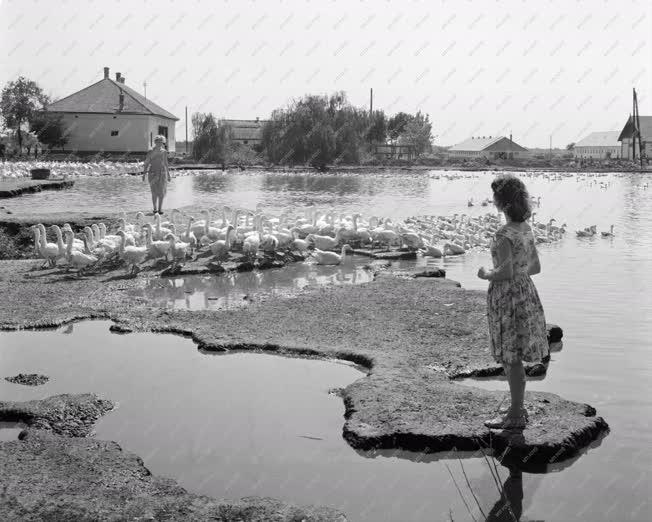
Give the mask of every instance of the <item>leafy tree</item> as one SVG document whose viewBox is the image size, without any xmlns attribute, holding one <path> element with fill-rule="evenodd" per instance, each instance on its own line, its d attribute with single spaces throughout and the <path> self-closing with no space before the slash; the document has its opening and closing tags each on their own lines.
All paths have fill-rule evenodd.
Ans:
<svg viewBox="0 0 652 522">
<path fill-rule="evenodd" d="M 68 140 L 64 133 L 62 117 L 45 112 L 35 114 L 30 124 L 30 129 L 36 136 L 39 142 L 51 148 L 61 147 L 62 151 L 64 146 Z"/>
<path fill-rule="evenodd" d="M 4 87 L 0 96 L 0 111 L 5 121 L 5 125 L 9 128 L 15 130 L 20 154 L 23 146 L 22 125 L 30 123 L 34 118 L 38 111 L 43 110 L 49 102 L 48 98 L 43 92 L 41 88 L 33 81 L 20 76 L 17 80 L 10 82 Z"/>
<path fill-rule="evenodd" d="M 402 143 L 412 146 L 417 156 L 430 151 L 432 147 L 432 125 L 429 121 L 429 115 L 423 115 L 419 110 L 415 116 L 411 118 L 405 126 L 399 141 Z"/>
<path fill-rule="evenodd" d="M 366 141 L 373 143 L 385 143 L 387 138 L 388 130 L 388 123 L 385 115 L 383 111 L 374 111 L 370 118 L 370 123 L 366 135 Z"/>
<path fill-rule="evenodd" d="M 572 142 L 566 145 L 566 150 L 573 150 L 575 146 L 575 142 Z"/>
<path fill-rule="evenodd" d="M 404 132 L 406 125 L 415 117 L 411 115 L 403 112 L 399 112 L 388 120 L 387 125 L 387 133 L 389 137 L 392 141 L 396 141 L 399 137 Z"/>
<path fill-rule="evenodd" d="M 230 126 L 226 125 L 218 125 L 218 122 L 211 113 L 204 114 L 200 113 L 195 113 L 192 117 L 192 123 L 194 132 L 193 149 L 192 153 L 194 159 L 204 162 L 226 163 L 229 159 L 232 146 L 231 143 L 232 130 Z"/>
</svg>

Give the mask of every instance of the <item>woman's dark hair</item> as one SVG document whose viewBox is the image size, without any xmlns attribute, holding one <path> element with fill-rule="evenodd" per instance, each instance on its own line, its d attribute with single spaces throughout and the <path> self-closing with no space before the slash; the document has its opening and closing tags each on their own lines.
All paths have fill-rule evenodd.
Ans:
<svg viewBox="0 0 652 522">
<path fill-rule="evenodd" d="M 507 174 L 498 176 L 491 184 L 495 199 L 498 204 L 499 209 L 503 211 L 515 222 L 522 222 L 528 219 L 531 215 L 530 196 L 523 182 L 515 176 Z"/>
</svg>

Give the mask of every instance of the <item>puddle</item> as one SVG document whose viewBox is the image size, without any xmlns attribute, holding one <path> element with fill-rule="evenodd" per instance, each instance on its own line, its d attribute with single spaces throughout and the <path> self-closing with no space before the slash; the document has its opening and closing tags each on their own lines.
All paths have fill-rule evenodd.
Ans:
<svg viewBox="0 0 652 522">
<path fill-rule="evenodd" d="M 318 265 L 311 261 L 292 263 L 277 269 L 257 270 L 250 272 L 236 272 L 211 276 L 187 276 L 180 278 L 153 278 L 148 281 L 146 288 L 132 291 L 131 295 L 146 298 L 159 307 L 193 310 L 237 308 L 248 306 L 252 302 L 278 297 L 292 297 L 309 287 L 332 285 L 360 284 L 373 281 L 374 271 L 366 268 L 372 260 L 361 256 L 348 256 L 344 263 L 337 266 Z"/>
<path fill-rule="evenodd" d="M 10 422 L 0 421 L 0 442 L 10 441 L 17 440 L 20 432 L 27 427 L 23 423 L 15 422 Z"/>
<path fill-rule="evenodd" d="M 488 513 L 501 497 L 486 460 L 461 454 L 422 455 L 403 451 L 356 452 L 342 437 L 344 406 L 341 398 L 328 391 L 346 386 L 365 375 L 349 362 L 294 358 L 259 353 L 201 354 L 190 339 L 168 334 L 136 333 L 124 336 L 109 333 L 110 321 L 84 321 L 53 330 L 0 332 L 0 364 L 5 374 L 40 373 L 50 376 L 48 383 L 37 387 L 20 386 L 0 379 L 0 398 L 13 401 L 36 399 L 62 393 L 94 392 L 117 403 L 117 407 L 96 423 L 96 437 L 117 442 L 126 450 L 138 454 L 153 474 L 174 478 L 187 490 L 217 498 L 239 498 L 243 496 L 268 496 L 299 504 L 329 505 L 344 511 L 351 521 L 426 521 L 471 519 L 464 502 L 470 503 L 477 519 L 480 514 L 466 484 L 465 474 L 484 513 Z M 587 498 L 601 482 L 583 481 L 581 477 L 594 476 L 594 466 L 604 466 L 603 448 L 598 452 L 589 452 L 566 470 L 553 476 L 523 474 L 517 497 L 523 499 L 524 519 L 570 520 L 578 507 L 572 500 L 578 495 Z M 646 481 L 640 481 L 636 487 L 620 484 L 616 493 L 624 498 L 645 498 Z M 20 430 L 15 425 L 0 430 L 1 436 L 17 437 Z M 499 466 L 501 484 L 509 472 Z M 553 517 L 549 511 L 552 504 L 559 506 Z M 574 493 L 565 496 L 563 488 Z M 462 488 L 464 501 L 456 487 Z"/>
</svg>

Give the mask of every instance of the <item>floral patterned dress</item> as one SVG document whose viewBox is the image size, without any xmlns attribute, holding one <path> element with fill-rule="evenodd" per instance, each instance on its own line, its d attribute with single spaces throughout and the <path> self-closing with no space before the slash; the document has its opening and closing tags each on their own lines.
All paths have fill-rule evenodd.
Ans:
<svg viewBox="0 0 652 522">
<path fill-rule="evenodd" d="M 165 149 L 157 150 L 156 148 L 149 151 L 145 163 L 145 169 L 149 168 L 148 179 L 152 194 L 161 198 L 165 196 L 167 191 L 168 173 L 167 152 Z"/>
<path fill-rule="evenodd" d="M 536 243 L 529 224 L 525 223 L 518 226 L 510 224 L 505 225 L 497 231 L 491 245 L 491 252 L 494 268 L 498 268 L 497 244 L 502 240 L 509 240 L 512 253 L 512 280 L 490 281 L 487 297 L 489 330 L 493 358 L 500 363 L 510 363 L 519 361 L 538 362 L 548 354 L 547 332 L 544 311 L 537 290 L 528 272 L 528 265 Z"/>
</svg>

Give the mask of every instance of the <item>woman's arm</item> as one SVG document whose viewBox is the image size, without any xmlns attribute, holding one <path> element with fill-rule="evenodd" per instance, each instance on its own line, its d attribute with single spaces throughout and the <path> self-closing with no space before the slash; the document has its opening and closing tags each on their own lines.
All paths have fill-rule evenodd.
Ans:
<svg viewBox="0 0 652 522">
<path fill-rule="evenodd" d="M 165 168 L 166 174 L 168 181 L 170 181 L 170 175 L 168 165 L 168 153 L 166 149 L 164 152 L 163 163 Z"/>
<path fill-rule="evenodd" d="M 151 151 L 148 151 L 148 152 L 144 161 L 143 172 L 142 177 L 144 182 L 149 167 L 150 165 Z"/>
<path fill-rule="evenodd" d="M 512 261 L 512 250 L 510 241 L 504 237 L 498 237 L 496 251 L 498 266 L 488 272 L 487 279 L 491 281 L 500 281 L 509 280 L 513 278 Z"/>
<path fill-rule="evenodd" d="M 530 257 L 528 264 L 528 275 L 534 275 L 540 273 L 541 269 L 540 262 L 538 254 L 536 247 L 532 241 Z"/>
</svg>

